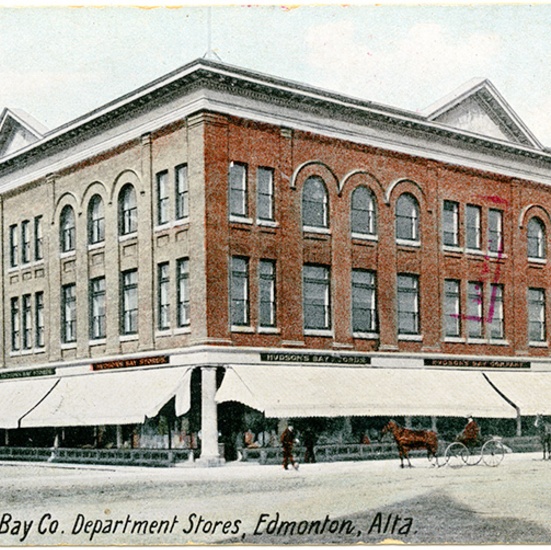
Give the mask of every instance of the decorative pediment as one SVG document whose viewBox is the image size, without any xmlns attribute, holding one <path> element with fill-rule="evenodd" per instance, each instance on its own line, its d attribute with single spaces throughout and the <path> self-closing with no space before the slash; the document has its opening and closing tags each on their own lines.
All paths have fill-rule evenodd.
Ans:
<svg viewBox="0 0 551 550">
<path fill-rule="evenodd" d="M 5 108 L 0 114 L 0 158 L 4 157 L 18 150 L 39 140 L 47 132 L 47 128 L 25 112 L 18 109 L 9 109 Z"/>
<path fill-rule="evenodd" d="M 539 149 L 544 149 L 541 144 L 488 79 L 475 79 L 470 81 L 453 93 L 427 108 L 424 113 L 428 120 L 471 133 L 477 134 Z"/>
</svg>

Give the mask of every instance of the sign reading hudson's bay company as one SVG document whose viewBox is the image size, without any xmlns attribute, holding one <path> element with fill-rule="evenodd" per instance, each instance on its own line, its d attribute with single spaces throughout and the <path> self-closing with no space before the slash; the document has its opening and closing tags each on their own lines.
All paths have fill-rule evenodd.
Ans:
<svg viewBox="0 0 551 550">
<path fill-rule="evenodd" d="M 272 353 L 261 353 L 260 356 L 261 361 L 270 362 L 306 363 L 322 363 L 345 364 L 370 364 L 370 357 L 359 355 L 337 355 L 313 353 L 301 353 L 283 352 L 281 353 L 276 352 Z"/>
</svg>

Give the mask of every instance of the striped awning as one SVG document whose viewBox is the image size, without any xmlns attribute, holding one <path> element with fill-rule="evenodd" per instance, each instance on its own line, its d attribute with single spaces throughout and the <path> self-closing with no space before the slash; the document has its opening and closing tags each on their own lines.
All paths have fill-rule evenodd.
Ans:
<svg viewBox="0 0 551 550">
<path fill-rule="evenodd" d="M 516 410 L 494 390 L 480 371 L 454 371 L 435 369 L 376 368 L 370 367 L 328 367 L 304 365 L 290 366 L 239 366 L 229 366 L 216 396 L 217 403 L 236 401 L 263 412 L 270 418 L 293 417 L 380 416 L 406 415 L 411 416 L 462 416 L 473 415 L 477 417 L 506 418 L 516 418 Z"/>
</svg>

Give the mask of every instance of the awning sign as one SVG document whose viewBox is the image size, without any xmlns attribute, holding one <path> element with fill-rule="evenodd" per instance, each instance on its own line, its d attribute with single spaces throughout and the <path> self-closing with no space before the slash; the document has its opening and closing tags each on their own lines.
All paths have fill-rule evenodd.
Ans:
<svg viewBox="0 0 551 550">
<path fill-rule="evenodd" d="M 169 364 L 169 356 L 155 356 L 153 357 L 146 357 L 118 360 L 96 363 L 92 365 L 92 370 L 97 371 L 124 368 L 138 367 L 143 366 L 150 366 L 164 364 Z"/>
<path fill-rule="evenodd" d="M 268 353 L 261 353 L 260 356 L 261 361 L 266 362 L 306 363 L 312 363 L 316 364 L 321 363 L 342 364 L 355 365 L 353 364 L 364 365 L 371 363 L 370 357 L 358 354 L 354 355 L 339 355 L 315 353 L 278 352 L 272 352 Z"/>
</svg>

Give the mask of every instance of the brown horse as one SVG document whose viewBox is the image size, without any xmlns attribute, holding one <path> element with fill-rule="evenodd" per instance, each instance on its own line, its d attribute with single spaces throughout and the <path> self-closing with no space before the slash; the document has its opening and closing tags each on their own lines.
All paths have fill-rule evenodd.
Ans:
<svg viewBox="0 0 551 550">
<path fill-rule="evenodd" d="M 547 454 L 547 459 L 551 459 L 551 424 L 545 421 L 543 417 L 538 414 L 534 423 L 534 425 L 537 429 L 543 449 L 543 460 L 545 460 Z"/>
<path fill-rule="evenodd" d="M 438 447 L 438 442 L 437 435 L 434 431 L 416 430 L 407 429 L 399 426 L 395 421 L 391 420 L 382 430 L 381 435 L 391 432 L 396 442 L 401 462 L 401 468 L 404 467 L 403 457 L 407 459 L 409 467 L 412 467 L 409 457 L 409 451 L 413 449 L 426 449 L 429 462 L 433 456 L 438 467 L 438 459 L 437 455 Z"/>
</svg>

